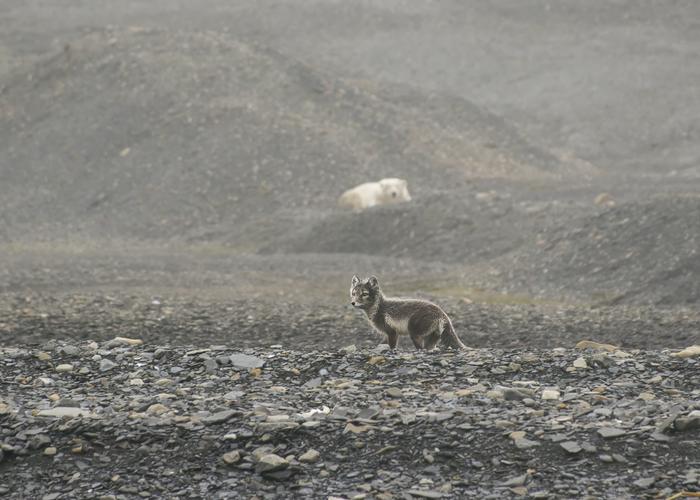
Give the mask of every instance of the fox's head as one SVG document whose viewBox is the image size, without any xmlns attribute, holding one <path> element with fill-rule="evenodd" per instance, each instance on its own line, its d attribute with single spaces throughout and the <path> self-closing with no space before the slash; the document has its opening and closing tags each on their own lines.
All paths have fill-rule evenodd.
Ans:
<svg viewBox="0 0 700 500">
<path fill-rule="evenodd" d="M 355 275 L 352 279 L 350 292 L 351 304 L 355 307 L 363 309 L 368 309 L 375 303 L 380 295 L 380 290 L 378 281 L 376 277 L 372 276 L 366 279 L 362 280 Z"/>
</svg>

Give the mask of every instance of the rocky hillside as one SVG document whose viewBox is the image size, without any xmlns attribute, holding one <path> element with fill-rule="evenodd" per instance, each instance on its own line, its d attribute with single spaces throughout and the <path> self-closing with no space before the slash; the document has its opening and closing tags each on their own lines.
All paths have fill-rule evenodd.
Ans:
<svg viewBox="0 0 700 500">
<path fill-rule="evenodd" d="M 563 164 L 551 155 L 529 145 L 512 127 L 464 100 L 417 93 L 407 89 L 379 89 L 365 81 L 343 81 L 265 47 L 213 32 L 190 33 L 159 30 L 126 29 L 91 31 L 65 45 L 62 51 L 6 78 L 0 98 L 0 149 L 5 167 L 0 196 L 7 236 L 43 239 L 77 233 L 83 237 L 214 237 L 233 233 L 239 238 L 250 238 L 258 227 L 302 224 L 310 214 L 333 207 L 339 192 L 357 183 L 389 176 L 405 177 L 417 195 L 463 183 L 472 177 L 538 177 L 554 175 Z M 247 234 L 240 230 L 241 224 L 257 221 Z"/>
</svg>

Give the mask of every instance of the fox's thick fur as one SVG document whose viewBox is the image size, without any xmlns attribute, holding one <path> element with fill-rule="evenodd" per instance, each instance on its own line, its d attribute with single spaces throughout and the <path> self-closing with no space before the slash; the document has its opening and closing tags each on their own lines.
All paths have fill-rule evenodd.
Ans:
<svg viewBox="0 0 700 500">
<path fill-rule="evenodd" d="M 394 203 L 411 201 L 411 197 L 408 191 L 407 185 L 407 181 L 399 178 L 386 178 L 376 182 L 369 182 L 361 184 L 344 192 L 338 200 L 338 205 L 343 208 L 348 208 L 355 211 L 359 211 L 373 206 Z"/>
<path fill-rule="evenodd" d="M 384 296 L 379 286 L 378 279 L 374 276 L 361 281 L 357 276 L 353 276 L 350 291 L 352 305 L 363 310 L 372 326 L 379 332 L 386 335 L 389 346 L 393 349 L 396 347 L 399 335 L 408 335 L 417 349 L 432 349 L 439 343 L 444 347 L 450 347 L 456 349 L 463 349 L 467 348 L 459 339 L 448 316 L 439 306 L 425 300 L 390 298 Z"/>
</svg>

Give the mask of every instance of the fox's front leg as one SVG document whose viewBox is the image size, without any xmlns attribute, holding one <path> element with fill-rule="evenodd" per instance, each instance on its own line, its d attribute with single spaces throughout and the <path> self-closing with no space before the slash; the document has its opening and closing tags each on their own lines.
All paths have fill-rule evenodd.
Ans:
<svg viewBox="0 0 700 500">
<path fill-rule="evenodd" d="M 392 329 L 387 329 L 386 332 L 387 338 L 387 342 L 389 346 L 392 350 L 396 348 L 397 343 L 398 339 L 398 333 Z"/>
</svg>

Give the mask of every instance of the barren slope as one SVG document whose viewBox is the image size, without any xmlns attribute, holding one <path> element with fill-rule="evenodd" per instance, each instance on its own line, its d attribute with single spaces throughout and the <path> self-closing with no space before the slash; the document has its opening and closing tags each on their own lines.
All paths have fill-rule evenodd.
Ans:
<svg viewBox="0 0 700 500">
<path fill-rule="evenodd" d="M 357 183 L 386 176 L 406 177 L 417 194 L 461 183 L 473 177 L 533 177 L 553 175 L 562 164 L 551 155 L 531 147 L 508 125 L 467 102 L 398 89 L 390 93 L 376 91 L 366 82 L 343 82 L 265 48 L 240 42 L 222 34 L 130 29 L 92 31 L 53 56 L 10 78 L 0 98 L 0 132 L 4 179 L 0 188 L 6 230 L 10 235 L 45 239 L 59 235 L 146 237 L 241 235 L 241 222 L 258 221 L 245 238 L 253 239 L 262 226 L 284 227 L 333 206 L 340 191 Z"/>
</svg>

